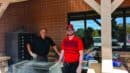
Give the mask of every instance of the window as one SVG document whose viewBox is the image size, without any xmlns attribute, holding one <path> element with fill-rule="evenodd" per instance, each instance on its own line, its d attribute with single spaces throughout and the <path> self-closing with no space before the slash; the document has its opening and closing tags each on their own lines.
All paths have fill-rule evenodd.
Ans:
<svg viewBox="0 0 130 73">
<path fill-rule="evenodd" d="M 127 28 L 126 30 L 127 32 L 127 40 L 129 44 L 130 42 L 130 17 L 127 17 L 126 20 L 127 26 L 126 24 Z"/>
<path fill-rule="evenodd" d="M 100 15 L 99 15 L 94 11 L 87 11 L 89 12 L 85 12 L 69 13 L 68 15 L 68 19 L 69 21 L 68 22 L 72 23 L 76 31 L 76 34 L 82 38 L 84 42 L 85 46 L 89 44 L 89 42 L 93 42 L 91 46 L 85 48 L 87 49 L 92 47 L 96 47 L 95 46 L 99 48 L 101 47 L 101 24 Z M 129 50 L 130 52 L 130 8 L 119 8 L 121 9 L 117 9 L 112 15 L 112 47 L 114 51 L 127 51 Z M 90 39 L 90 37 L 92 37 L 92 40 L 94 41 L 89 41 Z M 90 33 L 91 31 L 92 33 Z M 91 36 L 89 35 L 91 34 Z"/>
<path fill-rule="evenodd" d="M 87 20 L 87 27 L 93 28 L 95 30 L 101 30 L 101 25 L 99 25 L 93 20 Z M 96 20 L 99 22 L 100 22 L 100 20 Z"/>
<path fill-rule="evenodd" d="M 78 36 L 83 39 L 84 44 L 86 49 L 88 49 L 92 47 L 94 45 L 92 44 L 99 43 L 100 43 L 100 47 L 101 45 L 100 33 L 99 32 L 101 28 L 101 25 L 97 24 L 94 20 L 90 19 L 92 20 L 80 20 L 70 21 L 70 22 L 74 27 L 77 37 Z M 99 37 L 99 40 L 95 39 L 95 38 Z M 97 19 L 98 22 L 101 22 L 99 21 L 101 20 Z M 99 41 L 100 42 L 95 42 L 95 41 Z"/>
<path fill-rule="evenodd" d="M 127 23 L 126 28 L 127 26 L 126 30 L 127 34 L 126 32 L 126 39 L 127 37 L 126 41 L 126 45 L 129 50 L 130 48 L 130 17 L 126 17 L 126 25 Z"/>
<path fill-rule="evenodd" d="M 74 27 L 76 32 L 78 29 L 84 29 L 85 28 L 84 25 L 84 20 L 78 20 L 76 21 L 72 21 L 70 22 Z"/>
</svg>

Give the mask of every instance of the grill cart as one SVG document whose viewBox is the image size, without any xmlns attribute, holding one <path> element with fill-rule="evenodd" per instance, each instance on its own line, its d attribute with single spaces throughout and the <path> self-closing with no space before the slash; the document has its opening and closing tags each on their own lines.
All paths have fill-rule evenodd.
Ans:
<svg viewBox="0 0 130 73">
<path fill-rule="evenodd" d="M 23 61 L 18 63 L 14 65 L 13 66 L 13 73 L 62 73 L 61 69 L 62 65 L 58 63 L 50 62 L 45 62 L 31 61 Z"/>
</svg>

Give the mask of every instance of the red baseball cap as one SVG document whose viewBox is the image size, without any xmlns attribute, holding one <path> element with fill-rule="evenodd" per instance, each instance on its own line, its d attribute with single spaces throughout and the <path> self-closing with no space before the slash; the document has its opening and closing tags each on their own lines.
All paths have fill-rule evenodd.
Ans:
<svg viewBox="0 0 130 73">
<path fill-rule="evenodd" d="M 74 30 L 74 29 L 72 24 L 68 24 L 66 28 L 66 29 L 70 29 Z"/>
</svg>

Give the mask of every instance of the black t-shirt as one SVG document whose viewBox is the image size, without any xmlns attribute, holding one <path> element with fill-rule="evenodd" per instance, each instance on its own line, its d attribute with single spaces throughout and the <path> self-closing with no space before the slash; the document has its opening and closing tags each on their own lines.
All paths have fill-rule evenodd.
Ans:
<svg viewBox="0 0 130 73">
<path fill-rule="evenodd" d="M 43 57 L 48 55 L 50 47 L 53 46 L 55 46 L 55 44 L 53 40 L 49 37 L 45 37 L 45 39 L 43 39 L 40 37 L 35 36 L 33 40 L 31 42 L 32 51 L 38 55 L 40 56 L 44 56 Z"/>
</svg>

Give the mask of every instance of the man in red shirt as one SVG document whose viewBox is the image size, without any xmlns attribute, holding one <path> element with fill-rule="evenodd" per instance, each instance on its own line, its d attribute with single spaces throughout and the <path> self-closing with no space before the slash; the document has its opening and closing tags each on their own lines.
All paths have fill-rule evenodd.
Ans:
<svg viewBox="0 0 130 73">
<path fill-rule="evenodd" d="M 81 39 L 74 34 L 74 29 L 72 25 L 70 23 L 66 28 L 66 30 L 67 36 L 63 39 L 62 44 L 62 48 L 59 60 L 59 62 L 63 62 L 62 61 L 64 57 L 64 62 L 63 73 L 81 73 L 82 67 L 83 52 L 83 44 Z"/>
</svg>

